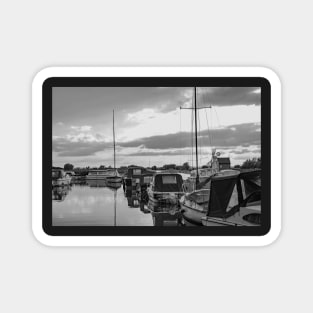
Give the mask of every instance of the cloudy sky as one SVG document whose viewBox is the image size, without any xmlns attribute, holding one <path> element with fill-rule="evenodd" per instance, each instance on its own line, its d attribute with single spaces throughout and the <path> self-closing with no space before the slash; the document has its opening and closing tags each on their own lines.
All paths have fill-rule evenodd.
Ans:
<svg viewBox="0 0 313 313">
<path fill-rule="evenodd" d="M 186 162 L 195 164 L 192 132 L 194 123 L 192 119 L 192 110 L 181 110 L 180 107 L 189 108 L 193 107 L 193 87 L 70 87 L 53 87 L 53 166 L 62 166 L 66 163 L 71 163 L 75 166 L 113 166 L 113 154 L 112 113 L 114 108 L 115 114 L 116 150 L 117 166 L 134 164 L 146 166 L 160 165 L 172 163 L 179 164 Z M 198 139 L 201 165 L 205 164 L 210 160 L 212 147 L 216 148 L 224 157 L 230 157 L 232 165 L 240 164 L 248 158 L 260 156 L 261 129 L 260 88 L 246 87 L 198 87 L 197 92 L 197 107 L 212 107 L 198 110 Z"/>
</svg>

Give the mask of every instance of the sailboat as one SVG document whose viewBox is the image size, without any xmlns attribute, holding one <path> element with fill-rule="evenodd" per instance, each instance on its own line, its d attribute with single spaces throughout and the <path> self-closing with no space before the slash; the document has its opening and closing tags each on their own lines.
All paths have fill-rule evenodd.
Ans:
<svg viewBox="0 0 313 313">
<path fill-rule="evenodd" d="M 197 91 L 195 86 L 194 89 L 194 108 L 190 108 L 194 111 L 195 133 L 195 141 L 196 163 L 196 168 L 194 173 L 194 177 L 190 178 L 194 180 L 193 187 L 193 191 L 187 190 L 188 192 L 179 200 L 182 214 L 185 220 L 190 223 L 198 225 L 202 225 L 202 218 L 205 217 L 210 209 L 210 202 L 211 184 L 213 180 L 223 182 L 227 185 L 228 180 L 232 185 L 240 173 L 240 172 L 236 170 L 225 170 L 221 171 L 213 170 L 207 174 L 207 177 L 200 182 L 199 168 L 198 155 L 198 141 L 197 118 L 197 110 L 201 109 L 203 108 L 197 108 Z"/>
<path fill-rule="evenodd" d="M 106 179 L 108 186 L 113 187 L 116 185 L 116 187 L 120 187 L 120 186 L 122 182 L 122 178 L 119 174 L 116 168 L 116 157 L 115 140 L 115 136 L 114 119 L 114 109 L 113 111 L 113 139 L 114 157 L 114 162 L 113 175 L 107 176 Z"/>
</svg>

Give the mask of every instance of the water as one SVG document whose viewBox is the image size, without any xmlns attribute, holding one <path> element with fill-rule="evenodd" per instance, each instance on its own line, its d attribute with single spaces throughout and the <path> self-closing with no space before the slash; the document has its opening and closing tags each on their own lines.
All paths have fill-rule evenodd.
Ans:
<svg viewBox="0 0 313 313">
<path fill-rule="evenodd" d="M 116 188 L 108 187 L 104 181 L 87 181 L 87 183 L 79 184 L 73 184 L 72 186 L 56 187 L 52 188 L 52 220 L 53 226 L 182 226 L 182 217 L 177 205 L 159 207 L 151 206 L 151 203 L 142 202 L 138 196 L 126 197 L 122 186 L 117 184 Z M 229 206 L 231 207 L 237 203 L 237 193 L 235 188 L 230 201 Z M 184 225 L 191 226 L 184 222 L 183 220 Z"/>
<path fill-rule="evenodd" d="M 104 185 L 106 184 L 99 182 L 88 182 L 88 184 L 75 184 L 71 186 L 57 187 L 52 190 L 52 218 L 53 226 L 175 226 L 179 225 L 179 216 L 177 207 L 166 208 L 166 213 L 164 212 L 156 213 L 152 213 L 147 204 L 139 201 L 138 197 L 126 197 L 122 188 L 110 188 Z M 163 212 L 165 208 L 158 208 Z"/>
</svg>

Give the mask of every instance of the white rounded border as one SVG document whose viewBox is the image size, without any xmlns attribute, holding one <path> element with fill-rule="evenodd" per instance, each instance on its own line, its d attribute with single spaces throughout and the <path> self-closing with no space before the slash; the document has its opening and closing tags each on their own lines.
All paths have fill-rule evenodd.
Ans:
<svg viewBox="0 0 313 313">
<path fill-rule="evenodd" d="M 42 70 L 35 76 L 32 86 L 32 227 L 34 235 L 41 243 L 51 246 L 264 246 L 273 242 L 278 238 L 281 228 L 281 86 L 280 81 L 276 73 L 266 67 L 50 67 Z M 143 77 L 187 77 L 264 77 L 271 83 L 271 229 L 266 235 L 262 236 L 135 236 L 50 236 L 43 231 L 42 224 L 42 84 L 47 78 L 54 77 Z"/>
</svg>

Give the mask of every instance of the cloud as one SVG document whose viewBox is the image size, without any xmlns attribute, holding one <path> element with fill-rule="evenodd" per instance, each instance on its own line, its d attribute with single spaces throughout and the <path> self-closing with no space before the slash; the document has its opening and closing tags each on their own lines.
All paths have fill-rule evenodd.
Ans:
<svg viewBox="0 0 313 313">
<path fill-rule="evenodd" d="M 54 152 L 58 152 L 58 156 L 88 156 L 95 155 L 97 152 L 102 151 L 106 148 L 112 147 L 106 143 L 102 142 L 84 140 L 87 138 L 84 138 L 80 140 L 75 141 L 71 140 L 70 139 L 65 137 L 66 138 L 55 137 L 57 138 L 53 138 L 53 150 Z"/>
<path fill-rule="evenodd" d="M 193 87 L 65 87 L 55 87 L 53 90 L 53 117 L 55 121 L 61 121 L 66 125 L 94 125 L 92 126 L 110 124 L 112 120 L 112 109 L 115 108 L 119 120 L 125 119 L 127 122 L 127 114 L 146 109 L 152 109 L 158 112 L 166 113 L 175 110 L 181 106 L 186 107 L 191 107 L 193 95 Z M 259 105 L 261 96 L 259 92 L 260 88 L 254 87 L 198 87 L 198 103 L 200 107 L 209 104 L 217 106 L 252 105 Z M 72 126 L 75 128 L 85 126 Z"/>
<path fill-rule="evenodd" d="M 261 127 L 259 123 L 244 123 L 246 124 L 232 125 L 224 128 L 214 129 L 209 132 L 207 131 L 200 131 L 198 141 L 201 146 L 216 146 L 225 147 L 251 145 L 255 145 L 260 144 L 260 133 L 256 130 Z M 141 138 L 136 140 L 125 142 L 119 142 L 119 145 L 123 147 L 136 147 L 143 146 L 148 149 L 174 149 L 192 147 L 192 138 L 191 133 L 185 132 L 178 133 L 163 135 Z"/>
<path fill-rule="evenodd" d="M 75 131 L 82 132 L 87 132 L 91 130 L 92 128 L 92 126 L 86 125 L 82 126 L 71 126 L 70 128 Z"/>
<path fill-rule="evenodd" d="M 254 149 L 250 149 L 244 148 L 245 149 L 231 150 L 228 152 L 232 154 L 242 155 L 240 154 L 255 153 L 259 153 L 259 154 L 261 153 L 261 149 L 259 148 Z"/>
<path fill-rule="evenodd" d="M 182 148 L 184 149 L 166 150 L 148 150 L 144 148 L 145 149 L 139 149 L 139 151 L 138 152 L 123 154 L 121 155 L 136 156 L 160 156 L 158 155 L 167 156 L 186 155 L 190 155 L 192 153 L 191 149 L 187 148 L 189 149 Z"/>
<path fill-rule="evenodd" d="M 203 147 L 236 147 L 238 146 L 247 147 L 251 145 L 260 145 L 260 134 L 257 130 L 261 126 L 257 123 L 245 123 L 247 124 L 233 125 L 223 128 L 211 130 L 210 133 L 203 131 L 199 132 L 198 143 Z M 167 154 L 171 155 L 180 154 L 182 153 L 176 149 L 190 148 L 193 146 L 192 141 L 192 134 L 187 132 L 178 133 L 156 136 L 146 137 L 131 141 L 125 142 L 118 142 L 117 147 L 121 152 L 123 148 L 136 148 L 141 150 L 132 153 L 139 155 L 156 155 Z M 112 148 L 112 143 L 103 141 L 100 135 L 97 137 L 90 134 L 81 133 L 75 136 L 69 135 L 64 137 L 54 136 L 53 141 L 53 151 L 58 152 L 60 156 L 84 156 L 93 155 L 98 152 L 102 151 L 106 148 Z M 145 151 L 142 149 L 150 149 L 150 151 Z M 174 151 L 165 151 L 170 149 Z"/>
<path fill-rule="evenodd" d="M 261 101 L 261 95 L 259 87 L 203 87 L 198 88 L 199 97 L 199 101 L 206 105 L 221 106 L 246 105 L 260 105 Z"/>
</svg>

